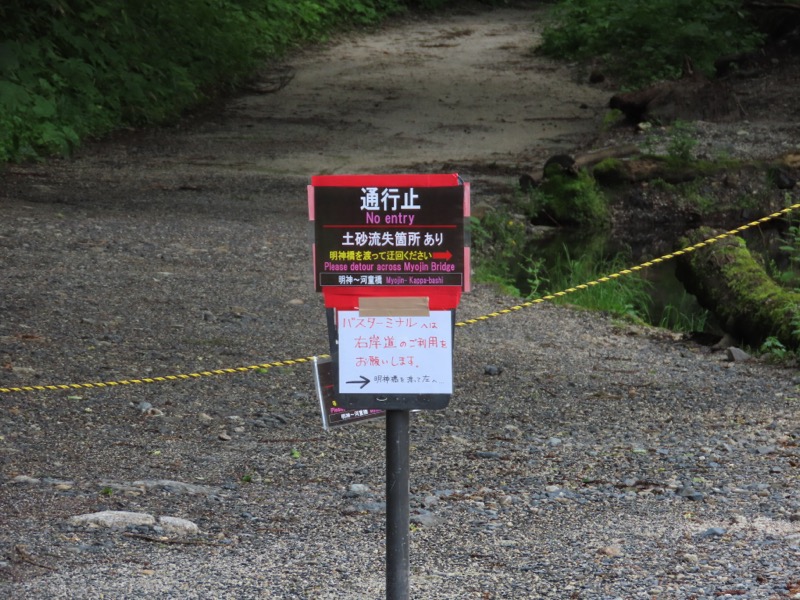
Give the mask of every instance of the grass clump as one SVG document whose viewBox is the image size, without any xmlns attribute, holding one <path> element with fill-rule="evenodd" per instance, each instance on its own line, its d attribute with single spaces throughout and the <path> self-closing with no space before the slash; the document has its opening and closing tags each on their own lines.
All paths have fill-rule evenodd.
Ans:
<svg viewBox="0 0 800 600">
<path fill-rule="evenodd" d="M 636 273 L 620 277 L 614 277 L 607 281 L 592 284 L 585 288 L 554 300 L 557 303 L 577 305 L 591 310 L 603 311 L 630 319 L 636 322 L 646 322 L 651 302 L 650 283 Z M 550 294 L 600 280 L 610 274 L 618 272 L 629 267 L 630 259 L 622 252 L 608 258 L 586 255 L 578 257 L 571 256 L 569 250 L 564 246 L 564 252 L 548 270 L 548 293 Z"/>
</svg>

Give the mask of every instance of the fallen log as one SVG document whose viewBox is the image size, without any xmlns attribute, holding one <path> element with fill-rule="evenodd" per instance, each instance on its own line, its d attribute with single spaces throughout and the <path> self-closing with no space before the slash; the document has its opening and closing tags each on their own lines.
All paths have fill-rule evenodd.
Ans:
<svg viewBox="0 0 800 600">
<path fill-rule="evenodd" d="M 762 266 L 748 250 L 743 239 L 733 236 L 682 256 L 678 259 L 676 274 L 688 292 L 696 296 L 701 306 L 712 312 L 726 332 L 754 347 L 758 347 L 769 337 L 775 337 L 786 347 L 792 349 L 800 348 L 800 293 L 787 290 L 781 287 L 772 280 Z M 700 228 L 689 233 L 680 243 L 683 248 L 702 241 L 721 233 L 707 228 Z"/>
<path fill-rule="evenodd" d="M 563 170 L 577 173 L 578 169 L 591 167 L 609 158 L 622 158 L 640 154 L 642 150 L 635 144 L 626 144 L 624 145 L 604 148 L 592 151 L 573 157 L 561 154 L 552 156 L 545 162 L 540 174 L 535 176 L 527 173 L 521 175 L 519 179 L 520 189 L 527 192 L 539 186 L 542 181 L 546 178 L 547 172 L 552 165 L 560 166 Z"/>
<path fill-rule="evenodd" d="M 651 121 L 668 124 L 678 120 L 692 121 L 696 120 L 715 121 L 728 121 L 738 119 L 744 112 L 728 83 L 709 79 L 695 69 L 687 59 L 682 79 L 662 81 L 646 88 L 614 95 L 609 101 L 609 108 L 621 111 L 629 122 L 636 123 Z"/>
</svg>

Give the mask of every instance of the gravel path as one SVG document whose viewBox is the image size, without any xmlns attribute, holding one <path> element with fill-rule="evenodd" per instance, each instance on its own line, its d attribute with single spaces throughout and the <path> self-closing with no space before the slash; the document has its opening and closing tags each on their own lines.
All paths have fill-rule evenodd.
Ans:
<svg viewBox="0 0 800 600">
<path fill-rule="evenodd" d="M 800 598 L 800 378 L 795 370 L 756 360 L 734 361 L 664 331 L 623 324 L 607 316 L 547 304 L 455 329 L 455 393 L 448 409 L 411 416 L 411 589 L 413 598 L 750 599 Z M 384 426 L 380 419 L 323 432 L 310 367 L 305 364 L 164 383 L 56 391 L 0 393 L 0 596 L 8 598 L 379 598 L 384 596 Z M 117 380 L 284 361 L 326 352 L 328 342 L 322 300 L 312 287 L 305 186 L 311 170 L 274 174 L 256 164 L 258 139 L 219 146 L 221 131 L 240 132 L 248 122 L 222 108 L 217 120 L 192 121 L 173 131 L 132 132 L 87 148 L 73 160 L 11 167 L 0 184 L 0 387 Z M 480 284 L 462 300 L 457 319 L 482 316 L 518 302 Z M 154 523 L 88 527 L 72 517 L 103 511 L 125 511 L 154 517 Z M 523 21 L 527 11 L 505 10 L 452 16 L 461 29 Z M 497 183 L 475 171 L 473 178 L 476 198 Z"/>
</svg>

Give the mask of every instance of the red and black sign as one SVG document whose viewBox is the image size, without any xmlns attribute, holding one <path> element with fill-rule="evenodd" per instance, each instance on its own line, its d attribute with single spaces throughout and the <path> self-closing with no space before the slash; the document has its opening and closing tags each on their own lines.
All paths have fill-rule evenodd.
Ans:
<svg viewBox="0 0 800 600">
<path fill-rule="evenodd" d="M 309 193 L 309 206 L 315 233 L 314 257 L 315 285 L 318 291 L 366 296 L 438 295 L 441 288 L 455 288 L 459 292 L 469 288 L 469 260 L 465 242 L 465 218 L 468 213 L 468 194 L 465 184 L 455 175 L 365 175 L 361 176 L 318 176 L 313 178 Z"/>
</svg>

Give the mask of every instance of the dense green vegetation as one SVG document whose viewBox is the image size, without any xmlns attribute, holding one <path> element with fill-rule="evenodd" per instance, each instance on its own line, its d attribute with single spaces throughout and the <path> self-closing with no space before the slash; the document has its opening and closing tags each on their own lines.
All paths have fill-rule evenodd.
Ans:
<svg viewBox="0 0 800 600">
<path fill-rule="evenodd" d="M 679 77 L 687 57 L 702 73 L 713 74 L 715 59 L 727 54 L 754 49 L 762 39 L 743 8 L 740 0 L 563 0 L 554 8 L 552 21 L 544 32 L 540 52 L 553 57 L 597 61 L 600 68 L 624 84 L 637 86 L 657 80 Z"/>
<path fill-rule="evenodd" d="M 0 5 L 0 162 L 18 161 L 54 153 L 65 154 L 87 137 L 101 135 L 121 126 L 161 123 L 174 119 L 181 113 L 241 84 L 269 59 L 296 45 L 324 39 L 331 31 L 372 24 L 412 7 L 439 8 L 448 0 L 175 0 L 119 2 L 115 0 L 4 0 Z"/>
</svg>

